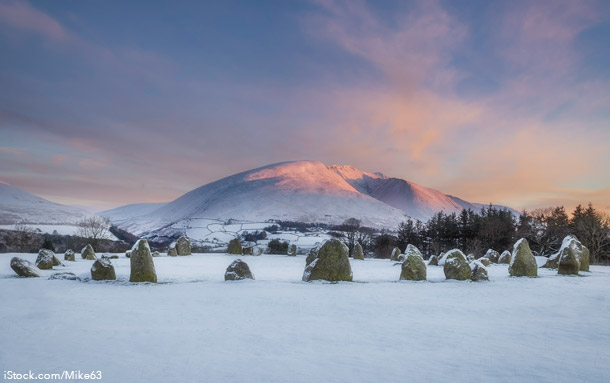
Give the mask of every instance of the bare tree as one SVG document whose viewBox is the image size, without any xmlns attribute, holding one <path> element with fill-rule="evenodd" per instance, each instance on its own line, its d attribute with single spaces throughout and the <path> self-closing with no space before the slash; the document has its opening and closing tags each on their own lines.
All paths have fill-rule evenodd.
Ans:
<svg viewBox="0 0 610 383">
<path fill-rule="evenodd" d="M 99 240 L 109 238 L 109 230 L 110 225 L 107 219 L 97 216 L 96 215 L 83 219 L 77 223 L 78 228 L 77 235 L 81 237 L 89 239 L 93 247 L 97 246 Z"/>
<path fill-rule="evenodd" d="M 27 225 L 23 220 L 16 223 L 14 229 L 16 233 L 16 242 L 21 252 L 29 252 L 32 247 L 32 242 L 35 232 L 35 231 L 32 227 Z"/>
</svg>

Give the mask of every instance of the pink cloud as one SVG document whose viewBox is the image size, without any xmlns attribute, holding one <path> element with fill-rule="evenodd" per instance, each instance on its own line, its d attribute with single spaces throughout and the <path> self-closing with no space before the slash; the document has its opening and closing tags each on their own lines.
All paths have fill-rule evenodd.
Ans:
<svg viewBox="0 0 610 383">
<path fill-rule="evenodd" d="M 0 3 L 0 18 L 3 22 L 16 28 L 22 29 L 41 34 L 46 37 L 59 42 L 65 42 L 71 38 L 70 34 L 63 28 L 61 24 L 51 17 L 31 6 L 25 1 L 6 1 Z"/>
</svg>

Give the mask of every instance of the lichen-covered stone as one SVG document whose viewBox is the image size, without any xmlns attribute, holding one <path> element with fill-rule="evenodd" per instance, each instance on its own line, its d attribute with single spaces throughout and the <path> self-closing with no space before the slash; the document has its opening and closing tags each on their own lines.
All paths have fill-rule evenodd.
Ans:
<svg viewBox="0 0 610 383">
<path fill-rule="evenodd" d="M 178 256 L 184 256 L 191 255 L 191 244 L 190 239 L 184 236 L 181 236 L 177 241 L 175 247 Z"/>
<path fill-rule="evenodd" d="M 487 259 L 491 263 L 499 263 L 500 253 L 492 249 L 488 249 L 486 253 L 483 258 Z"/>
<path fill-rule="evenodd" d="M 96 260 L 97 258 L 95 252 L 93 248 L 90 244 L 87 244 L 81 251 L 81 256 L 83 259 L 92 260 Z"/>
<path fill-rule="evenodd" d="M 511 276 L 524 277 L 522 276 L 531 277 L 536 277 L 538 267 L 535 259 L 529 247 L 529 245 L 526 239 L 523 238 L 515 243 L 511 257 L 511 259 L 508 270 Z"/>
<path fill-rule="evenodd" d="M 249 267 L 246 262 L 242 261 L 241 259 L 237 259 L 228 266 L 225 273 L 225 281 L 236 280 L 251 279 L 255 279 Z"/>
<path fill-rule="evenodd" d="M 437 256 L 436 255 L 432 255 L 429 259 L 428 265 L 431 266 L 437 266 L 439 261 Z"/>
<path fill-rule="evenodd" d="M 362 247 L 359 243 L 355 243 L 353 251 L 353 259 L 362 260 L 364 260 L 363 248 Z"/>
<path fill-rule="evenodd" d="M 242 247 L 241 242 L 239 238 L 234 238 L 234 239 L 230 241 L 228 245 L 227 252 L 228 254 L 241 255 L 242 255 Z"/>
<path fill-rule="evenodd" d="M 287 255 L 290 256 L 296 256 L 297 254 L 297 246 L 294 244 L 289 247 Z"/>
<path fill-rule="evenodd" d="M 512 255 L 511 254 L 508 250 L 505 250 L 500 256 L 498 260 L 498 263 L 501 264 L 510 264 Z"/>
<path fill-rule="evenodd" d="M 132 257 L 131 256 L 131 250 L 127 250 L 125 253 L 125 256 L 128 258 Z"/>
<path fill-rule="evenodd" d="M 483 263 L 479 260 L 475 260 L 470 263 L 471 273 L 471 280 L 474 281 L 479 281 L 488 280 L 488 272 L 486 268 Z M 484 258 L 485 260 L 490 261 L 488 259 Z"/>
<path fill-rule="evenodd" d="M 352 281 L 353 277 L 349 260 L 349 250 L 346 245 L 335 239 L 330 239 L 323 244 L 318 251 L 317 256 L 306 268 L 303 277 L 303 281 L 323 280 L 332 281 Z"/>
<path fill-rule="evenodd" d="M 160 253 L 157 251 L 153 251 L 151 255 L 154 257 L 160 257 Z"/>
<path fill-rule="evenodd" d="M 167 255 L 173 257 L 179 256 L 178 255 L 177 251 L 175 247 L 170 247 L 168 250 Z"/>
<path fill-rule="evenodd" d="M 400 255 L 402 254 L 399 248 L 397 247 L 395 247 L 392 252 L 391 255 L 390 259 L 393 261 L 399 261 Z"/>
<path fill-rule="evenodd" d="M 477 260 L 479 261 L 479 262 L 485 266 L 489 266 L 492 263 L 490 259 L 488 258 L 483 257 Z"/>
<path fill-rule="evenodd" d="M 148 242 L 144 239 L 139 239 L 134 245 L 131 250 L 131 254 L 130 261 L 131 267 L 130 282 L 148 282 L 157 283 L 157 277 L 152 256 Z"/>
<path fill-rule="evenodd" d="M 91 276 L 93 280 L 116 280 L 116 276 L 114 268 L 111 262 L 108 258 L 103 257 L 96 260 L 93 264 L 91 270 Z"/>
<path fill-rule="evenodd" d="M 40 270 L 35 265 L 28 261 L 17 257 L 13 257 L 10 262 L 10 266 L 17 275 L 21 277 L 41 277 Z"/>
<path fill-rule="evenodd" d="M 38 254 L 37 258 L 35 262 L 36 266 L 37 267 L 42 270 L 51 269 L 53 269 L 52 268 L 54 264 L 54 254 L 51 250 L 45 249 L 41 249 Z"/>
<path fill-rule="evenodd" d="M 471 279 L 472 271 L 466 257 L 460 249 L 454 249 L 447 252 L 444 257 L 445 259 L 443 269 L 446 279 L 466 280 Z"/>
<path fill-rule="evenodd" d="M 70 261 L 74 262 L 75 260 L 75 254 L 73 250 L 69 249 L 64 253 L 64 260 L 66 261 Z"/>
<path fill-rule="evenodd" d="M 580 260 L 580 271 L 589 271 L 589 266 L 590 252 L 587 247 L 583 245 L 583 249 Z"/>
<path fill-rule="evenodd" d="M 48 279 L 51 280 L 81 280 L 74 273 L 70 272 L 58 272 L 60 273 L 55 273 L 51 275 Z"/>
<path fill-rule="evenodd" d="M 427 272 L 426 265 L 424 261 L 420 251 L 413 245 L 409 244 L 405 251 L 405 259 L 402 264 L 400 278 L 402 280 L 413 280 L 415 281 L 426 280 L 426 276 Z"/>
</svg>

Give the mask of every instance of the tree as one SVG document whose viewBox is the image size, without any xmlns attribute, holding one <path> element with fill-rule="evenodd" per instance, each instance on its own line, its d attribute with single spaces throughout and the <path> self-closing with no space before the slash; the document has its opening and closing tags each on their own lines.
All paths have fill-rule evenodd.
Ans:
<svg viewBox="0 0 610 383">
<path fill-rule="evenodd" d="M 607 214 L 600 213 L 595 210 L 590 202 L 587 208 L 583 209 L 581 205 L 578 205 L 573 214 L 571 222 L 571 227 L 577 237 L 589 250 L 592 263 L 596 263 L 608 257 L 610 253 L 610 219 Z"/>
<path fill-rule="evenodd" d="M 32 241 L 34 237 L 35 231 L 32 227 L 27 225 L 25 221 L 21 220 L 15 224 L 14 229 L 16 233 L 16 242 L 21 252 L 30 252 L 32 249 Z"/>
<path fill-rule="evenodd" d="M 350 256 L 353 255 L 353 252 L 358 234 L 361 226 L 361 221 L 355 218 L 348 218 L 340 227 L 340 229 L 345 232 L 344 243 L 348 247 Z"/>
<path fill-rule="evenodd" d="M 98 241 L 102 239 L 109 239 L 109 230 L 110 226 L 109 221 L 101 217 L 95 215 L 83 219 L 77 223 L 78 228 L 77 235 L 81 237 L 89 239 L 89 240 L 94 248 L 98 245 Z"/>
</svg>

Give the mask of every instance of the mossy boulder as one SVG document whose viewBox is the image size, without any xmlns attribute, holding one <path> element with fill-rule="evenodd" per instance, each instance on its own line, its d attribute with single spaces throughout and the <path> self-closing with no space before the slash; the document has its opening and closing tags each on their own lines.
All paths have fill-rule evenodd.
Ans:
<svg viewBox="0 0 610 383">
<path fill-rule="evenodd" d="M 175 247 L 170 247 L 168 250 L 167 255 L 173 257 L 179 256 L 178 255 L 177 251 Z"/>
<path fill-rule="evenodd" d="M 93 280 L 116 280 L 116 276 L 114 268 L 109 258 L 102 257 L 94 262 L 91 269 L 91 276 Z"/>
<path fill-rule="evenodd" d="M 491 263 L 498 263 L 500 257 L 500 253 L 492 249 L 488 249 L 486 253 L 483 258 L 487 259 Z"/>
<path fill-rule="evenodd" d="M 511 259 L 508 270 L 511 276 L 522 277 L 537 277 L 537 263 L 526 239 L 523 238 L 515 243 L 511 257 Z"/>
<path fill-rule="evenodd" d="M 241 255 L 242 255 L 242 247 L 241 242 L 239 238 L 234 238 L 234 239 L 230 241 L 228 245 L 227 252 L 228 254 Z"/>
<path fill-rule="evenodd" d="M 393 261 L 399 261 L 400 256 L 402 253 L 398 247 L 395 247 L 392 251 L 390 258 Z"/>
<path fill-rule="evenodd" d="M 87 244 L 81 251 L 81 255 L 82 259 L 92 260 L 96 260 L 97 258 L 94 250 L 92 246 L 93 245 Z"/>
<path fill-rule="evenodd" d="M 437 266 L 439 261 L 438 258 L 438 257 L 439 256 L 433 255 L 429 258 L 428 265 L 431 266 Z"/>
<path fill-rule="evenodd" d="M 21 277 L 41 277 L 40 269 L 30 262 L 26 260 L 17 257 L 13 257 L 10 262 L 10 266 L 17 275 Z"/>
<path fill-rule="evenodd" d="M 405 251 L 405 259 L 402 264 L 400 278 L 400 280 L 411 280 L 415 281 L 426 280 L 426 276 L 427 272 L 426 265 L 424 261 L 420 251 L 413 245 L 409 244 Z"/>
<path fill-rule="evenodd" d="M 296 256 L 297 254 L 297 246 L 294 244 L 293 244 L 289 247 L 287 255 L 290 256 Z"/>
<path fill-rule="evenodd" d="M 462 251 L 458 249 L 454 249 L 449 251 L 445 255 L 445 259 L 443 269 L 446 279 L 465 280 L 471 279 L 472 271 L 466 257 Z"/>
<path fill-rule="evenodd" d="M 497 263 L 502 264 L 510 264 L 512 255 L 511 254 L 508 250 L 505 250 L 500 256 Z"/>
<path fill-rule="evenodd" d="M 64 260 L 66 261 L 70 261 L 74 262 L 75 260 L 75 254 L 73 250 L 69 249 L 64 253 Z"/>
<path fill-rule="evenodd" d="M 483 257 L 477 260 L 482 264 L 487 267 L 488 266 L 492 263 L 490 259 Z"/>
<path fill-rule="evenodd" d="M 317 253 L 317 257 L 304 269 L 303 281 L 307 282 L 315 280 L 340 281 L 352 281 L 353 276 L 349 259 L 349 250 L 346 245 L 336 239 L 330 239 L 323 244 Z"/>
<path fill-rule="evenodd" d="M 228 266 L 224 275 L 225 281 L 241 280 L 246 279 L 255 279 L 249 267 L 246 262 L 242 261 L 241 259 L 237 259 Z"/>
<path fill-rule="evenodd" d="M 362 260 L 364 260 L 364 255 L 362 246 L 358 243 L 355 243 L 353 251 L 353 259 Z"/>
<path fill-rule="evenodd" d="M 52 268 L 54 264 L 54 259 L 55 255 L 54 255 L 53 251 L 46 249 L 41 249 L 38 254 L 37 258 L 35 262 L 36 266 L 37 267 L 42 270 L 51 269 L 53 269 Z"/>
<path fill-rule="evenodd" d="M 471 280 L 474 281 L 481 281 L 485 280 L 485 281 L 489 280 L 488 276 L 488 272 L 486 268 L 483 263 L 479 260 L 475 260 L 470 263 L 471 273 Z M 489 260 L 485 258 L 488 262 L 489 262 Z"/>
<path fill-rule="evenodd" d="M 178 256 L 184 256 L 191 255 L 191 243 L 189 238 L 185 236 L 183 236 L 179 238 L 178 239 L 175 246 L 176 251 Z"/>
<path fill-rule="evenodd" d="M 139 239 L 134 245 L 131 250 L 130 265 L 131 265 L 130 282 L 148 282 L 157 283 L 157 277 L 152 256 L 148 242 L 144 239 Z"/>
</svg>

